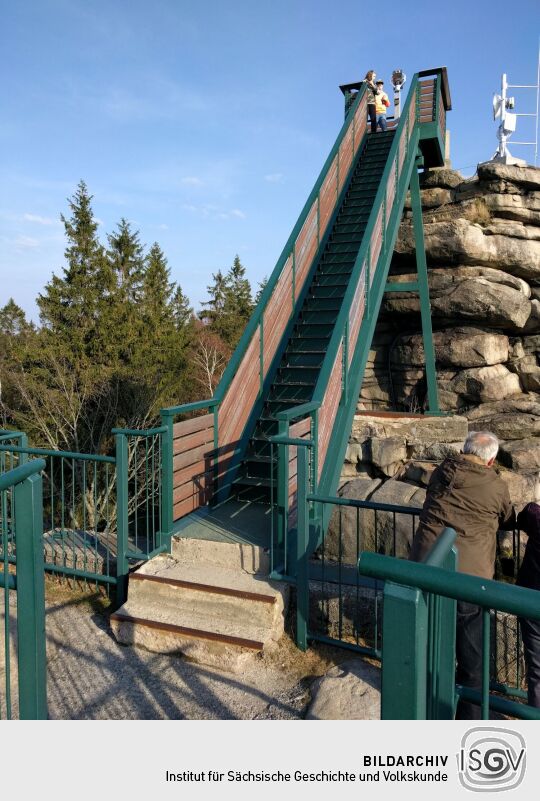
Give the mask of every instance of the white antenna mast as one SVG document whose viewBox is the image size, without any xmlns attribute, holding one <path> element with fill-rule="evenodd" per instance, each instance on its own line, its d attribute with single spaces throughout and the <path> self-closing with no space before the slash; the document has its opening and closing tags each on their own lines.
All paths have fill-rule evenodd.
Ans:
<svg viewBox="0 0 540 801">
<path fill-rule="evenodd" d="M 513 141 L 513 145 L 534 147 L 534 164 L 537 165 L 538 155 L 539 111 L 540 85 L 540 41 L 539 43 L 537 70 L 537 83 L 533 85 L 515 85 L 507 83 L 507 75 L 503 73 L 501 83 L 501 94 L 495 94 L 493 98 L 493 111 L 494 119 L 500 118 L 501 121 L 498 130 L 499 145 L 492 159 L 507 164 L 527 164 L 521 159 L 517 159 L 512 156 L 507 145 L 508 139 L 516 129 L 517 117 L 535 117 L 535 137 L 533 141 Z M 513 112 L 515 105 L 515 98 L 507 96 L 507 89 L 536 89 L 536 112 Z"/>
</svg>

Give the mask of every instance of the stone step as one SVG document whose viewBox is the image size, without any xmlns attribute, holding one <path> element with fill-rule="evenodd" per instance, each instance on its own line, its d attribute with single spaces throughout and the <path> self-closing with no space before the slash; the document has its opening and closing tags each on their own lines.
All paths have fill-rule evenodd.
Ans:
<svg viewBox="0 0 540 801">
<path fill-rule="evenodd" d="M 267 581 L 264 576 L 245 571 L 237 566 L 233 569 L 210 563 L 181 561 L 171 556 L 158 556 L 130 576 L 128 600 L 110 619 L 112 629 L 117 639 L 124 644 L 133 644 L 161 653 L 179 652 L 191 660 L 233 671 L 242 669 L 247 661 L 278 640 L 284 632 L 284 612 L 288 595 L 287 585 Z M 228 543 L 213 543 L 226 551 L 230 550 Z M 197 551 L 186 549 L 191 557 L 196 556 Z M 215 548 L 205 552 L 215 557 Z"/>
<path fill-rule="evenodd" d="M 221 542 L 205 539 L 182 537 L 175 537 L 172 542 L 172 556 L 178 561 L 186 565 L 211 565 L 245 573 L 268 575 L 270 568 L 270 559 L 269 550 L 260 546 L 237 542 Z"/>
</svg>

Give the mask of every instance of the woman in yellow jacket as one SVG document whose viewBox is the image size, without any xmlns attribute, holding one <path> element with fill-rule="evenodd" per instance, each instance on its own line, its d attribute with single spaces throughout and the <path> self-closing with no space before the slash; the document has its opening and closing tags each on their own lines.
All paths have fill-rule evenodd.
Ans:
<svg viewBox="0 0 540 801">
<path fill-rule="evenodd" d="M 378 91 L 374 94 L 375 103 L 376 121 L 375 131 L 379 126 L 383 132 L 387 130 L 386 112 L 388 107 L 391 105 L 387 95 L 384 91 L 384 82 L 381 80 L 376 80 L 376 86 Z"/>
</svg>

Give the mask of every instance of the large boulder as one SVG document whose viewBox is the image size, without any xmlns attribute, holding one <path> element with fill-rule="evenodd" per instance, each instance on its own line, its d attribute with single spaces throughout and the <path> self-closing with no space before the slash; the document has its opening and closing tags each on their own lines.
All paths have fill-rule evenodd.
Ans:
<svg viewBox="0 0 540 801">
<path fill-rule="evenodd" d="M 522 331 L 531 315 L 530 287 L 521 279 L 507 274 L 502 271 L 486 267 L 462 267 L 449 268 L 434 268 L 428 272 L 432 316 L 439 323 L 468 322 L 484 328 L 488 320 L 490 327 Z M 418 315 L 420 311 L 420 302 L 418 296 L 412 293 L 403 293 L 397 292 L 387 295 L 383 303 L 383 311 L 395 316 L 397 314 Z M 415 274 L 402 274 L 391 278 L 397 283 L 414 280 Z"/>
<path fill-rule="evenodd" d="M 426 255 L 429 261 L 435 264 L 460 264 L 483 265 L 501 268 L 525 279 L 540 279 L 540 241 L 523 240 L 501 235 L 487 235 L 481 226 L 461 217 L 451 220 L 438 221 L 431 220 L 425 223 L 424 228 Z M 395 250 L 398 255 L 411 257 L 415 250 L 414 233 L 412 223 L 405 221 L 401 225 Z"/>
<path fill-rule="evenodd" d="M 427 170 L 420 176 L 420 182 L 422 189 L 440 188 L 453 189 L 463 183 L 464 179 L 463 175 L 458 171 L 450 168 L 444 168 L 431 171 Z"/>
<path fill-rule="evenodd" d="M 312 700 L 305 717 L 309 720 L 380 720 L 380 700 L 381 670 L 361 659 L 351 659 L 329 670 L 325 675 L 314 682 L 311 688 Z"/>
<path fill-rule="evenodd" d="M 514 184 L 525 189 L 540 189 L 540 168 L 529 166 L 516 166 L 503 164 L 499 162 L 489 161 L 478 165 L 477 172 L 479 180 L 483 182 L 502 181 Z"/>
<path fill-rule="evenodd" d="M 540 476 L 538 470 L 517 472 L 512 470 L 500 468 L 499 474 L 508 487 L 511 501 L 518 512 L 529 502 L 537 502 L 540 498 Z"/>
<path fill-rule="evenodd" d="M 511 372 L 503 364 L 497 364 L 492 366 L 477 368 L 472 368 L 459 372 L 452 382 L 452 388 L 457 394 L 474 403 L 494 401 L 522 393 L 519 378 L 516 374 Z"/>
<path fill-rule="evenodd" d="M 348 564 L 356 564 L 360 550 L 372 550 L 375 538 L 375 516 L 373 510 L 343 506 L 335 506 L 328 527 L 324 545 L 324 558 L 333 561 L 342 561 Z M 370 479 L 360 478 L 349 481 L 343 485 L 339 491 L 339 497 L 360 501 L 369 500 L 378 487 L 382 485 L 382 479 Z"/>
<path fill-rule="evenodd" d="M 540 439 L 536 438 L 526 438 L 502 443 L 497 458 L 500 463 L 515 470 L 532 471 L 540 469 Z"/>
<path fill-rule="evenodd" d="M 356 442 L 363 442 L 371 438 L 404 437 L 408 447 L 437 443 L 450 443 L 459 440 L 463 441 L 467 435 L 468 423 L 466 418 L 457 415 L 447 416 L 435 416 L 425 415 L 409 416 L 396 414 L 389 416 L 362 414 L 355 415 L 352 430 L 352 440 Z"/>
<path fill-rule="evenodd" d="M 522 222 L 531 225 L 540 225 L 540 192 L 532 192 L 525 195 L 517 194 L 488 194 L 483 197 L 483 201 L 490 212 L 497 217 Z"/>
<path fill-rule="evenodd" d="M 383 473 L 388 476 L 394 476 L 399 469 L 402 463 L 407 457 L 406 441 L 404 437 L 394 436 L 396 437 L 370 438 L 370 461 Z"/>
<path fill-rule="evenodd" d="M 374 550 L 383 554 L 407 558 L 409 554 L 412 541 L 418 520 L 418 511 L 414 514 L 404 512 L 384 511 L 378 511 L 376 521 L 376 537 L 370 550 Z M 415 484 L 410 484 L 404 481 L 390 479 L 377 489 L 371 497 L 371 501 L 401 507 L 407 507 L 421 510 L 426 496 L 426 491 Z"/>
<path fill-rule="evenodd" d="M 471 327 L 457 327 L 433 332 L 433 341 L 437 363 L 442 366 L 463 368 L 480 367 L 502 363 L 508 361 L 509 351 L 509 340 L 506 335 L 483 329 Z M 391 362 L 398 365 L 425 365 L 425 359 L 422 334 L 415 334 L 402 337 L 391 351 Z"/>
</svg>

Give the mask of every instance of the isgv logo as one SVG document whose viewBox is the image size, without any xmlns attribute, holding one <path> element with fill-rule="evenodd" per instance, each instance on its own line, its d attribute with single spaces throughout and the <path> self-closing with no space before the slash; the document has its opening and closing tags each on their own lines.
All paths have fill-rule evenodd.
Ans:
<svg viewBox="0 0 540 801">
<path fill-rule="evenodd" d="M 516 731 L 500 728 L 476 727 L 467 731 L 462 738 L 460 751 L 457 755 L 459 779 L 463 786 L 472 791 L 486 791 L 493 792 L 510 790 L 518 786 L 524 778 L 526 766 L 526 745 L 523 736 Z"/>
</svg>

